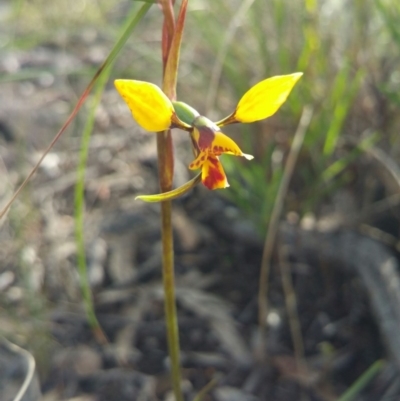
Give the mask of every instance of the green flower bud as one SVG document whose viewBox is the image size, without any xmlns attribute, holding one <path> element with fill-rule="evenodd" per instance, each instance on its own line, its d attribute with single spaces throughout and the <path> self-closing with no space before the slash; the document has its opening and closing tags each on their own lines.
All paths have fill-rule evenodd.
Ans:
<svg viewBox="0 0 400 401">
<path fill-rule="evenodd" d="M 191 126 L 196 117 L 200 116 L 199 112 L 198 112 L 193 108 L 185 103 L 180 101 L 176 101 L 178 102 L 172 102 L 175 112 L 179 119 L 183 122 Z"/>
</svg>

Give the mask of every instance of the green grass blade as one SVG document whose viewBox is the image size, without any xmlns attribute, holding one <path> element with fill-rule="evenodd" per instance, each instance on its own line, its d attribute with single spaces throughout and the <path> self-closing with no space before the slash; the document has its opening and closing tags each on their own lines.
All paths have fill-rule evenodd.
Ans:
<svg viewBox="0 0 400 401">
<path fill-rule="evenodd" d="M 194 401 L 202 401 L 212 389 L 216 387 L 218 383 L 218 379 L 217 378 L 213 378 L 210 382 L 203 387 L 195 397 L 193 400 Z"/>
<path fill-rule="evenodd" d="M 110 54 L 112 58 L 104 69 L 98 75 L 98 81 L 96 84 L 96 90 L 91 107 L 83 132 L 80 150 L 79 161 L 77 172 L 77 181 L 75 189 L 75 234 L 77 246 L 77 258 L 78 270 L 82 294 L 88 321 L 96 337 L 103 344 L 106 340 L 95 314 L 90 286 L 87 274 L 87 270 L 85 248 L 84 225 L 84 208 L 85 204 L 84 199 L 85 175 L 90 140 L 95 120 L 95 111 L 100 103 L 102 94 L 109 77 L 112 66 L 116 56 L 128 37 L 151 5 L 143 5 L 139 12 L 134 11 L 128 18 L 128 23 L 123 28 L 121 37 Z"/>
<path fill-rule="evenodd" d="M 352 385 L 337 401 L 350 401 L 354 400 L 357 395 L 366 387 L 377 374 L 381 371 L 384 366 L 384 360 L 378 360 L 372 364 Z"/>
<path fill-rule="evenodd" d="M 338 75 L 335 81 L 334 87 L 334 91 L 332 95 L 332 99 L 335 103 L 333 111 L 333 118 L 330 123 L 323 150 L 324 155 L 327 156 L 331 155 L 335 149 L 339 137 L 344 123 L 355 96 L 359 90 L 362 79 L 365 76 L 364 71 L 359 70 L 349 88 L 350 75 L 350 71 L 348 67 L 345 67 Z"/>
<path fill-rule="evenodd" d="M 75 236 L 77 247 L 77 261 L 80 284 L 88 322 L 93 332 L 101 342 L 105 342 L 105 337 L 95 314 L 90 285 L 88 280 L 87 271 L 85 247 L 84 222 L 84 216 L 85 202 L 84 198 L 85 176 L 89 147 L 90 140 L 95 120 L 95 112 L 100 103 L 103 91 L 110 74 L 111 69 L 111 65 L 103 71 L 96 86 L 96 89 L 92 103 L 90 107 L 90 112 L 83 130 L 79 158 L 79 162 L 77 170 L 77 180 L 75 188 L 74 208 L 75 214 Z"/>
</svg>

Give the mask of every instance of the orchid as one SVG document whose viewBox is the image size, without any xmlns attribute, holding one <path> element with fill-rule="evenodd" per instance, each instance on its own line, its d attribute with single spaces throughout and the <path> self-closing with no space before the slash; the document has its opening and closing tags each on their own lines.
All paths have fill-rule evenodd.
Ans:
<svg viewBox="0 0 400 401">
<path fill-rule="evenodd" d="M 237 144 L 222 132 L 220 128 L 232 123 L 250 123 L 268 118 L 274 114 L 286 100 L 292 89 L 303 73 L 298 72 L 291 74 L 271 77 L 258 83 L 245 93 L 240 100 L 236 108 L 230 115 L 215 123 L 199 113 L 193 108 L 185 103 L 172 101 L 166 96 L 160 88 L 151 83 L 133 80 L 115 80 L 115 87 L 127 104 L 135 120 L 143 129 L 153 132 L 158 132 L 173 128 L 178 128 L 189 132 L 195 156 L 194 160 L 190 164 L 188 168 L 194 170 L 201 169 L 201 181 L 210 190 L 229 187 L 227 178 L 219 158 L 220 154 L 227 154 L 244 157 L 250 161 L 254 156 L 243 153 Z"/>
</svg>

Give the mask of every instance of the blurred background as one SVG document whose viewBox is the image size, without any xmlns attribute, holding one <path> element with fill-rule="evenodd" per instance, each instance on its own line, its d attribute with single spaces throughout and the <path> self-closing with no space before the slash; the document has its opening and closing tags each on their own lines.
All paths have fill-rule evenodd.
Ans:
<svg viewBox="0 0 400 401">
<path fill-rule="evenodd" d="M 224 133 L 234 138 L 245 153 L 256 156 L 253 162 L 223 155 L 222 159 L 231 186 L 228 190 L 211 192 L 199 187 L 175 203 L 174 218 L 178 298 L 185 384 L 189 399 L 217 373 L 224 374 L 209 400 L 335 400 L 364 377 L 363 385 L 350 400 L 393 400 L 399 397 L 400 348 L 395 333 L 400 326 L 398 286 L 400 151 L 400 2 L 393 0 L 224 0 L 212 1 L 190 0 L 179 67 L 178 98 L 216 122 L 232 112 L 241 96 L 255 83 L 270 76 L 302 71 L 303 76 L 278 114 L 262 122 L 225 127 Z M 150 9 L 116 60 L 98 106 L 91 96 L 70 128 L 44 161 L 37 175 L 16 202 L 0 228 L 0 335 L 30 351 L 36 359 L 38 378 L 45 400 L 146 400 L 169 399 L 160 274 L 159 206 L 133 201 L 136 195 L 158 192 L 155 136 L 141 131 L 113 87 L 113 78 L 141 79 L 161 85 L 161 37 L 162 15 L 157 5 Z M 140 8 L 142 2 L 123 0 L 82 0 L 78 1 L 0 0 L 0 205 L 5 204 L 67 118 L 84 89 L 116 41 L 128 16 Z M 265 365 L 256 364 L 257 294 L 263 244 L 296 129 L 305 107 L 312 113 L 290 183 L 282 202 L 281 225 L 271 265 L 268 353 L 274 357 Z M 110 342 L 104 346 L 97 344 L 87 324 L 79 287 L 74 229 L 74 191 L 82 133 L 91 112 L 94 116 L 85 184 L 85 230 L 87 267 L 99 320 Z M 22 381 L 23 369 L 4 350 L 0 362 L 0 391 L 8 401 Z M 175 132 L 175 183 L 178 187 L 192 177 L 187 166 L 192 158 L 189 140 L 184 132 Z M 297 314 L 288 310 L 281 265 L 289 268 Z M 293 332 L 292 318 L 298 322 L 299 330 Z M 370 377 L 361 376 L 370 369 L 375 373 Z"/>
</svg>

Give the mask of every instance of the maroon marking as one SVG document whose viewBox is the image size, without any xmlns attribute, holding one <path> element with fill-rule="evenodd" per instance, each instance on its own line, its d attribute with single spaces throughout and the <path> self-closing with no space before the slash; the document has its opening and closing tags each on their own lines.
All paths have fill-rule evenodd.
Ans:
<svg viewBox="0 0 400 401">
<path fill-rule="evenodd" d="M 200 150 L 211 149 L 213 140 L 215 139 L 215 132 L 219 132 L 219 128 L 207 118 L 199 115 L 193 120 L 192 125 L 198 131 L 199 137 L 197 143 Z"/>
<path fill-rule="evenodd" d="M 218 164 L 218 160 L 216 159 L 209 159 L 209 160 L 213 165 L 214 166 L 210 166 L 208 173 L 208 174 L 203 181 L 203 183 L 208 189 L 212 189 L 214 188 L 214 184 L 217 182 L 225 181 L 225 177 L 223 173 L 221 173 L 217 166 Z"/>
<path fill-rule="evenodd" d="M 210 128 L 206 127 L 199 127 L 198 130 L 199 134 L 198 145 L 200 149 L 201 150 L 205 150 L 210 148 L 215 137 L 214 133 Z"/>
</svg>

